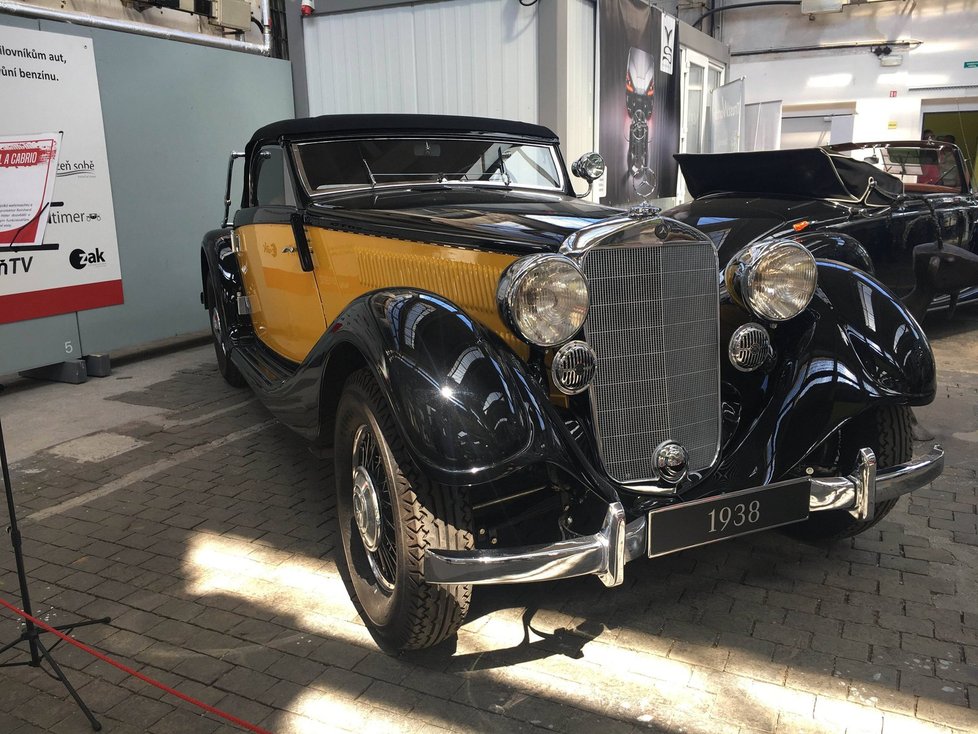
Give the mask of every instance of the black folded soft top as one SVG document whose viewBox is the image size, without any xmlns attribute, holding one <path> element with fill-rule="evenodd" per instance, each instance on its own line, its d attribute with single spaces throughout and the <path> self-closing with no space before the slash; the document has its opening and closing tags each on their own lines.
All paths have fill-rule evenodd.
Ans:
<svg viewBox="0 0 978 734">
<path fill-rule="evenodd" d="M 893 197 L 903 193 L 904 188 L 901 180 L 868 163 L 821 148 L 718 154 L 680 154 L 675 156 L 679 162 L 689 192 L 696 198 L 716 193 L 769 194 L 850 202 L 863 201 L 870 189 L 870 178 L 874 181 L 877 188 Z M 885 203 L 882 196 L 870 194 L 869 203 Z"/>
<path fill-rule="evenodd" d="M 556 134 L 547 127 L 529 123 L 491 118 L 443 115 L 407 114 L 340 114 L 278 121 L 258 129 L 253 136 L 249 145 L 285 138 L 325 136 L 336 134 L 361 133 L 373 134 L 386 132 L 401 133 L 445 132 L 450 133 L 494 133 L 542 138 L 552 143 L 557 140 Z"/>
</svg>

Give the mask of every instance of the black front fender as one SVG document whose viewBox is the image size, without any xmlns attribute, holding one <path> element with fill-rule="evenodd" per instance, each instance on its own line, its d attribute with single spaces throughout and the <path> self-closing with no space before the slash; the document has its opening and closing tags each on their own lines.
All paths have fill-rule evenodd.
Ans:
<svg viewBox="0 0 978 734">
<path fill-rule="evenodd" d="M 868 394 L 890 401 L 921 406 L 932 402 L 936 392 L 936 370 L 934 356 L 925 333 L 908 309 L 888 288 L 869 275 L 840 263 L 820 262 L 818 269 L 819 285 L 812 306 L 823 320 L 829 321 L 838 335 L 841 354 L 850 354 L 849 364 L 860 367 Z"/>
<path fill-rule="evenodd" d="M 794 236 L 795 240 L 806 247 L 818 259 L 829 259 L 844 263 L 861 269 L 872 275 L 875 271 L 874 265 L 870 255 L 860 242 L 851 236 L 844 233 L 831 231 L 817 231 Z"/>
<path fill-rule="evenodd" d="M 736 430 L 726 445 L 717 474 L 699 490 L 708 492 L 715 482 L 732 489 L 779 480 L 848 420 L 871 408 L 884 404 L 923 405 L 932 401 L 936 391 L 934 358 L 927 337 L 905 307 L 888 289 L 863 271 L 838 262 L 818 261 L 818 289 L 807 311 L 771 330 L 776 360 L 766 372 L 738 373 L 726 363 L 723 373 L 726 395 L 739 414 Z M 728 302 L 720 308 L 727 340 L 731 329 L 749 318 L 738 306 Z"/>
<path fill-rule="evenodd" d="M 207 287 L 208 277 L 214 283 L 216 291 L 219 295 L 224 295 L 226 300 L 234 297 L 241 289 L 241 278 L 236 259 L 231 248 L 231 230 L 227 228 L 209 231 L 203 238 L 201 249 L 201 273 L 203 298 L 202 302 L 205 308 L 209 308 L 213 305 L 207 301 Z"/>
<path fill-rule="evenodd" d="M 430 479 L 447 484 L 466 485 L 494 481 L 531 464 L 543 462 L 568 463 L 564 442 L 557 434 L 546 395 L 529 375 L 527 365 L 497 337 L 451 302 L 431 293 L 399 289 L 373 292 L 351 302 L 313 351 L 324 360 L 322 404 L 338 401 L 336 374 L 349 373 L 350 346 L 354 347 L 372 371 L 393 409 L 393 414 L 415 462 Z M 321 430 L 331 430 L 328 406 Z"/>
</svg>

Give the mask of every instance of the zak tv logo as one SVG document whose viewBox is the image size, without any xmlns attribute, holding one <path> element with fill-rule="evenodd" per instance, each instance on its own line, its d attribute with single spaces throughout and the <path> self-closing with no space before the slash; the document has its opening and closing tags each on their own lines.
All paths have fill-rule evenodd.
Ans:
<svg viewBox="0 0 978 734">
<path fill-rule="evenodd" d="M 101 267 L 106 265 L 105 253 L 100 248 L 96 247 L 91 253 L 81 249 L 76 249 L 71 252 L 69 256 L 69 262 L 72 267 L 77 270 L 81 270 L 89 266 L 97 267 Z"/>
</svg>

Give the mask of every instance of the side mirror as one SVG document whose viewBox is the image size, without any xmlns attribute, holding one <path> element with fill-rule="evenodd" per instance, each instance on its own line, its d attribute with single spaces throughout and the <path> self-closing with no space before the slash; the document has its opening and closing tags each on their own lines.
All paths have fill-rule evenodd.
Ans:
<svg viewBox="0 0 978 734">
<path fill-rule="evenodd" d="M 578 195 L 578 198 L 583 198 L 589 195 L 592 189 L 593 182 L 600 178 L 605 173 L 606 167 L 602 156 L 596 152 L 591 152 L 583 155 L 574 162 L 571 167 L 571 172 L 576 176 L 582 178 L 588 182 L 588 189 L 582 194 Z"/>
<path fill-rule="evenodd" d="M 598 152 L 591 152 L 581 156 L 572 165 L 571 169 L 573 174 L 578 177 L 585 179 L 589 185 L 604 175 L 606 168 L 603 158 Z"/>
</svg>

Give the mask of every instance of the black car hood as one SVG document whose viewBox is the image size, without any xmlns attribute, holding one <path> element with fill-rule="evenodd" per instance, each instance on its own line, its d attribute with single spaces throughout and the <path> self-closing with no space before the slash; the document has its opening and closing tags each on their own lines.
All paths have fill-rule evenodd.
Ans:
<svg viewBox="0 0 978 734">
<path fill-rule="evenodd" d="M 733 194 L 722 194 L 704 197 L 668 210 L 663 214 L 703 231 L 717 245 L 721 263 L 725 262 L 730 256 L 761 236 L 789 229 L 792 224 L 807 220 L 812 225 L 846 220 L 852 211 L 846 206 L 838 203 L 790 197 L 751 197 Z"/>
<path fill-rule="evenodd" d="M 428 185 L 407 189 L 368 191 L 313 202 L 308 209 L 311 224 L 364 233 L 419 241 L 479 247 L 519 253 L 556 250 L 567 236 L 588 225 L 622 213 L 618 210 L 592 204 L 563 194 L 474 187 Z"/>
</svg>

